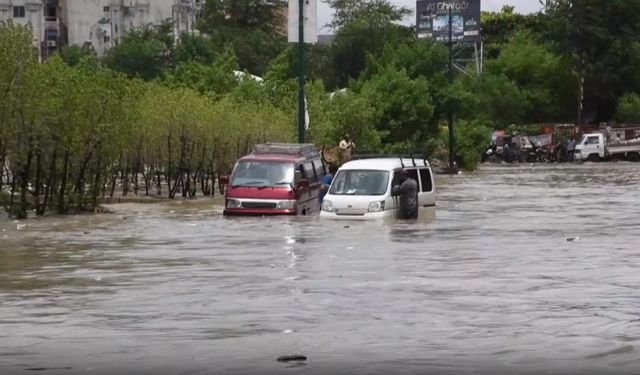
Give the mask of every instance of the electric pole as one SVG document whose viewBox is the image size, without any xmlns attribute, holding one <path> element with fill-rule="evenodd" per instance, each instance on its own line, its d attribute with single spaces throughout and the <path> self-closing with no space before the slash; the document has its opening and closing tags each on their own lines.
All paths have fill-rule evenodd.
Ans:
<svg viewBox="0 0 640 375">
<path fill-rule="evenodd" d="M 298 34 L 299 32 L 298 45 L 298 78 L 299 82 L 298 103 L 298 142 L 303 144 L 305 136 L 305 113 L 306 109 L 305 102 L 305 54 L 304 31 L 304 9 L 303 9 L 305 0 L 299 0 L 299 27 Z"/>
<path fill-rule="evenodd" d="M 453 113 L 453 108 L 451 108 L 451 103 L 449 103 L 448 114 L 449 143 L 449 167 L 453 173 L 454 169 L 455 149 L 454 128 Z M 449 19 L 448 20 L 449 31 L 448 40 L 448 49 L 449 55 L 448 70 L 448 74 L 449 86 L 451 87 L 453 83 L 453 50 L 452 16 L 452 12 L 453 4 L 450 4 L 448 12 Z"/>
</svg>

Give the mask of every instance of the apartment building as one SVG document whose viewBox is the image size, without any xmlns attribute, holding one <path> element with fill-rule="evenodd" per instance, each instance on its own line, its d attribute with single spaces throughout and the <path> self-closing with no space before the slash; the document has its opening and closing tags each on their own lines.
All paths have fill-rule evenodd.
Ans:
<svg viewBox="0 0 640 375">
<path fill-rule="evenodd" d="M 0 22 L 9 20 L 21 24 L 30 24 L 33 29 L 33 44 L 40 49 L 41 55 L 45 59 L 64 45 L 79 45 L 93 48 L 99 56 L 103 56 L 107 51 L 118 43 L 126 32 L 134 28 L 152 24 L 156 25 L 168 20 L 172 21 L 175 36 L 188 32 L 195 32 L 195 24 L 204 0 L 0 0 Z"/>
<path fill-rule="evenodd" d="M 156 25 L 168 20 L 172 20 L 175 36 L 187 32 L 195 32 L 195 23 L 204 0 L 58 0 L 62 25 L 65 25 L 67 38 L 66 42 L 71 45 L 91 46 L 100 57 L 118 43 L 126 32 L 134 28 L 150 24 Z"/>
<path fill-rule="evenodd" d="M 0 22 L 12 21 L 17 24 L 25 25 L 30 24 L 33 30 L 33 46 L 39 48 L 46 47 L 45 38 L 45 1 L 41 0 L 0 0 Z"/>
</svg>

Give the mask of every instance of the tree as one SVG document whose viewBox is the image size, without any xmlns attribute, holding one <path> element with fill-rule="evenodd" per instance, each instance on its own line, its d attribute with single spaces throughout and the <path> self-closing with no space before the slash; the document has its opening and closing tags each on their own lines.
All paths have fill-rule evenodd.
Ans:
<svg viewBox="0 0 640 375">
<path fill-rule="evenodd" d="M 415 36 L 412 29 L 396 24 L 411 12 L 407 8 L 394 6 L 389 0 L 331 0 L 327 2 L 334 11 L 333 21 L 330 25 L 336 32 L 332 48 L 333 69 L 335 76 L 330 88 L 345 88 L 350 79 L 357 79 L 366 67 L 368 56 L 378 56 L 387 44 L 400 44 L 414 40 Z"/>
<path fill-rule="evenodd" d="M 332 29 L 337 30 L 354 21 L 365 21 L 371 25 L 383 27 L 391 23 L 397 22 L 412 14 L 411 8 L 405 7 L 399 7 L 393 4 L 388 0 L 327 0 L 326 2 L 333 11 L 332 21 L 329 25 Z"/>
<path fill-rule="evenodd" d="M 164 23 L 158 26 L 153 26 L 149 25 L 141 28 L 132 30 L 123 36 L 122 41 L 108 52 L 106 59 L 107 65 L 112 69 L 126 74 L 130 77 L 138 77 L 148 80 L 154 79 L 161 76 L 172 64 L 173 39 L 172 32 L 172 27 L 170 23 Z"/>
<path fill-rule="evenodd" d="M 181 35 L 173 53 L 173 59 L 177 64 L 181 62 L 196 62 L 206 64 L 210 64 L 214 62 L 216 57 L 217 51 L 215 46 L 210 38 L 200 35 L 194 35 L 187 33 Z"/>
<path fill-rule="evenodd" d="M 213 64 L 209 65 L 194 61 L 190 61 L 179 63 L 176 68 L 166 73 L 164 77 L 165 82 L 174 87 L 187 87 L 209 96 L 215 99 L 231 91 L 238 84 L 237 79 L 234 73 L 238 68 L 238 62 L 233 50 L 228 49 L 219 55 L 217 61 Z"/>
<path fill-rule="evenodd" d="M 87 58 L 92 59 L 97 63 L 97 58 L 95 52 L 91 49 L 81 47 L 76 45 L 62 47 L 60 52 L 60 56 L 65 63 L 70 66 L 75 66 L 81 63 L 82 60 Z"/>
<path fill-rule="evenodd" d="M 502 46 L 506 44 L 511 36 L 519 31 L 526 31 L 537 36 L 542 27 L 542 15 L 538 14 L 525 14 L 516 13 L 514 6 L 504 5 L 500 12 L 482 12 L 481 16 L 482 28 L 482 33 L 485 49 L 485 54 L 487 58 L 494 58 L 498 57 Z"/>
<path fill-rule="evenodd" d="M 376 114 L 376 129 L 383 134 L 382 140 L 384 144 L 405 143 L 414 147 L 424 140 L 438 132 L 437 125 L 433 120 L 434 106 L 429 96 L 424 94 L 430 91 L 429 82 L 423 77 L 412 79 L 405 70 L 389 66 L 361 84 L 360 93 L 366 98 L 375 110 Z"/>
<path fill-rule="evenodd" d="M 487 97 L 482 99 L 488 107 L 493 109 L 492 115 L 494 119 L 503 119 L 499 122 L 519 113 L 521 117 L 515 116 L 509 119 L 513 122 L 522 121 L 532 123 L 555 121 L 567 121 L 575 111 L 577 100 L 577 78 L 571 67 L 570 61 L 566 58 L 553 52 L 550 47 L 534 40 L 528 32 L 518 32 L 511 37 L 508 44 L 504 46 L 498 58 L 487 62 L 484 75 L 481 79 L 480 87 L 488 91 L 479 91 L 477 95 L 483 95 Z M 488 104 L 485 100 L 495 100 L 492 104 Z"/>
<path fill-rule="evenodd" d="M 199 30 L 210 37 L 214 46 L 219 50 L 229 47 L 235 51 L 241 69 L 260 76 L 265 73 L 271 60 L 277 56 L 286 46 L 286 41 L 282 32 L 287 3 L 283 0 L 213 0 L 205 2 L 202 13 L 198 23 Z"/>
<path fill-rule="evenodd" d="M 640 124 L 640 95 L 636 93 L 629 93 L 624 95 L 620 98 L 618 102 L 616 115 L 615 117 L 617 121 L 623 123 Z"/>
<path fill-rule="evenodd" d="M 569 55 L 573 58 L 574 68 L 584 79 L 584 119 L 597 122 L 608 121 L 613 117 L 618 98 L 629 92 L 636 92 L 640 90 L 640 45 L 636 39 L 640 33 L 640 0 L 616 1 L 580 0 L 549 0 L 545 9 L 547 16 L 545 26 L 541 36 L 555 41 L 556 47 L 560 53 Z"/>
</svg>

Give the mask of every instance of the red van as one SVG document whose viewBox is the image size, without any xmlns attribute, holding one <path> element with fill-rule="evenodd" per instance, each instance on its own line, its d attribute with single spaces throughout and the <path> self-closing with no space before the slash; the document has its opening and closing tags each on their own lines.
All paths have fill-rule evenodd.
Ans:
<svg viewBox="0 0 640 375">
<path fill-rule="evenodd" d="M 220 184 L 226 185 L 224 215 L 307 215 L 318 214 L 320 210 L 320 196 L 321 180 L 325 173 L 325 165 L 321 155 L 313 144 L 290 144 L 269 143 L 256 145 L 252 153 L 239 159 L 234 167 L 230 178 L 226 176 L 219 179 Z"/>
</svg>

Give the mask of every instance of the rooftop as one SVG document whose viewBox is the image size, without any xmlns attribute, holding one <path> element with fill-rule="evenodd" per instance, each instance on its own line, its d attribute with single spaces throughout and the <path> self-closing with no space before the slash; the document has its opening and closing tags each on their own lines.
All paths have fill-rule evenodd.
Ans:
<svg viewBox="0 0 640 375">
<path fill-rule="evenodd" d="M 415 162 L 416 166 L 426 166 L 423 160 L 419 158 L 414 159 L 408 158 L 402 158 L 402 163 L 400 158 L 395 158 L 389 157 L 387 158 L 374 158 L 354 160 L 346 163 L 340 167 L 340 169 L 355 170 L 361 169 L 370 170 L 390 170 L 404 167 L 413 167 Z M 426 165 L 429 168 L 429 164 L 427 160 Z"/>
</svg>

